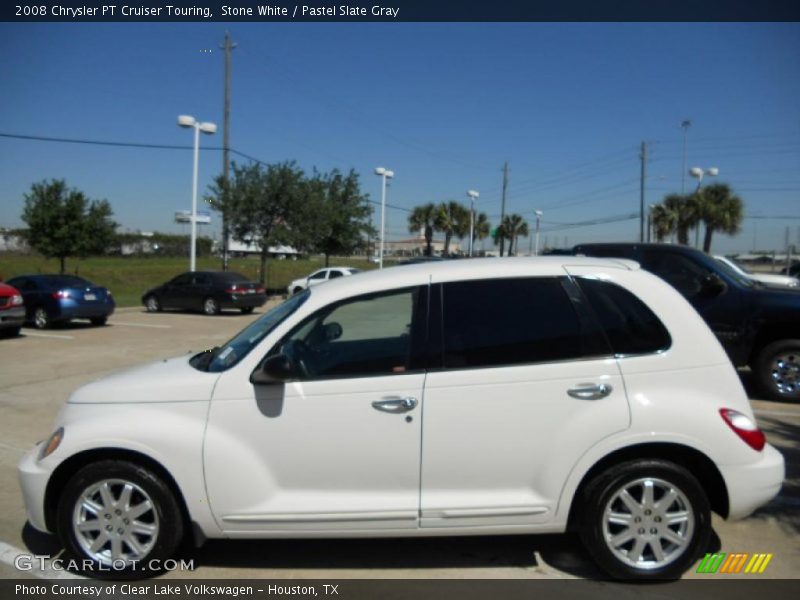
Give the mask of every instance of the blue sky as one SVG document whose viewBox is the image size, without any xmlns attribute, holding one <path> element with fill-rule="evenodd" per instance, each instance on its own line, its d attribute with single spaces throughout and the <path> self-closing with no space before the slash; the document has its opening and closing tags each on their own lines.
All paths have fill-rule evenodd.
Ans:
<svg viewBox="0 0 800 600">
<path fill-rule="evenodd" d="M 544 211 L 542 234 L 551 245 L 636 238 L 639 221 L 565 228 L 572 224 L 639 212 L 639 144 L 648 141 L 647 204 L 681 188 L 682 119 L 693 120 L 688 133 L 688 166 L 714 167 L 745 201 L 747 217 L 794 217 L 798 219 L 747 219 L 739 237 L 718 237 L 713 250 L 731 252 L 782 247 L 787 225 L 793 243 L 800 243 L 800 30 L 799 24 L 411 24 L 268 24 L 0 24 L 1 133 L 163 144 L 191 144 L 191 133 L 176 126 L 178 113 L 222 123 L 223 56 L 218 48 L 227 27 L 238 46 L 233 55 L 231 147 L 266 162 L 294 159 L 305 169 L 356 168 L 373 200 L 380 200 L 379 178 L 371 173 L 377 165 L 395 170 L 387 201 L 401 207 L 453 199 L 466 202 L 466 189 L 477 189 L 481 195 L 476 207 L 498 221 L 503 161 L 510 162 L 507 212 L 519 212 L 531 221 L 534 208 Z M 109 199 L 122 230 L 182 231 L 172 220 L 174 211 L 191 207 L 191 152 L 49 143 L 0 138 L 0 226 L 19 227 L 23 196 L 33 182 L 62 177 L 94 198 Z M 203 191 L 221 168 L 221 152 L 208 150 L 201 153 L 200 186 Z M 388 209 L 387 239 L 408 237 L 405 211 Z M 221 146 L 222 135 L 202 138 L 205 145 Z"/>
</svg>

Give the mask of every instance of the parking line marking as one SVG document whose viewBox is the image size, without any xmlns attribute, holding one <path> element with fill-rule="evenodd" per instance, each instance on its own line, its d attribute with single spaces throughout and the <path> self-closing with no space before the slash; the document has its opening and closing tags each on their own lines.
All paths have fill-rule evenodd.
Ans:
<svg viewBox="0 0 800 600">
<path fill-rule="evenodd" d="M 74 336 L 64 335 L 51 334 L 28 332 L 24 332 L 24 336 L 47 338 L 58 339 L 74 339 Z"/>
<path fill-rule="evenodd" d="M 114 326 L 118 325 L 125 326 L 135 327 L 150 328 L 162 328 L 160 329 L 172 328 L 172 326 L 170 325 L 147 324 L 135 323 L 123 322 L 113 321 L 109 323 Z"/>
<path fill-rule="evenodd" d="M 35 559 L 29 558 L 35 555 L 31 552 L 21 549 L 0 540 L 0 562 L 9 566 L 16 570 L 19 570 L 16 565 L 17 557 L 23 556 L 32 562 L 31 567 L 39 564 L 38 557 Z M 85 578 L 73 573 L 63 570 L 57 570 L 48 565 L 43 569 L 33 568 L 29 571 L 23 571 L 27 575 L 32 575 L 38 578 L 45 579 L 85 579 Z"/>
</svg>

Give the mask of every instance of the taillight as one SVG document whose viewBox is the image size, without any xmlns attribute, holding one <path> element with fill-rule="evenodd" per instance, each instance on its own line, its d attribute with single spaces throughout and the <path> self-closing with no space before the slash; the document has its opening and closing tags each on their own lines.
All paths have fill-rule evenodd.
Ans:
<svg viewBox="0 0 800 600">
<path fill-rule="evenodd" d="M 262 287 L 257 287 L 256 289 L 256 293 L 261 294 L 265 293 L 265 289 Z"/>
<path fill-rule="evenodd" d="M 227 288 L 225 291 L 230 294 L 235 294 L 239 292 L 238 288 L 234 284 L 234 286 Z"/>
<path fill-rule="evenodd" d="M 23 303 L 23 298 L 22 296 L 17 294 L 10 297 L 10 305 L 13 306 L 22 305 Z"/>
<path fill-rule="evenodd" d="M 732 409 L 720 409 L 719 413 L 728 426 L 746 443 L 756 451 L 760 451 L 764 448 L 766 441 L 765 435 L 751 418 L 739 412 Z"/>
<path fill-rule="evenodd" d="M 55 299 L 66 299 L 70 298 L 70 292 L 67 290 L 60 290 L 52 293 L 52 297 Z"/>
</svg>

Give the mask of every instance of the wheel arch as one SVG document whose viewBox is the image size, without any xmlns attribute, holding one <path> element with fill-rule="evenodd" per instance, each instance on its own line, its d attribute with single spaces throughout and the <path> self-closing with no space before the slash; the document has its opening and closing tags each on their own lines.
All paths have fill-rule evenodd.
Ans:
<svg viewBox="0 0 800 600">
<path fill-rule="evenodd" d="M 70 478 L 79 470 L 92 463 L 105 460 L 124 460 L 151 470 L 163 480 L 173 494 L 178 504 L 184 521 L 185 531 L 192 531 L 195 539 L 196 544 L 202 542 L 203 536 L 191 520 L 184 496 L 175 479 L 172 475 L 161 463 L 147 455 L 133 450 L 118 448 L 96 448 L 77 453 L 63 461 L 54 471 L 47 483 L 44 500 L 44 509 L 45 521 L 48 531 L 56 532 L 58 503 L 62 493 Z"/>
<path fill-rule="evenodd" d="M 577 531 L 580 520 L 580 509 L 587 500 L 584 495 L 587 485 L 598 475 L 614 465 L 636 459 L 657 459 L 670 461 L 689 470 L 696 478 L 707 495 L 712 511 L 726 519 L 729 512 L 729 503 L 727 487 L 719 470 L 710 458 L 696 449 L 680 444 L 665 442 L 652 442 L 633 445 L 614 451 L 597 461 L 582 477 L 573 496 L 568 516 L 567 531 Z"/>
<path fill-rule="evenodd" d="M 800 326 L 797 322 L 781 321 L 763 326 L 758 332 L 753 342 L 748 362 L 751 367 L 755 366 L 761 352 L 766 346 L 777 341 L 783 340 L 800 339 Z"/>
</svg>

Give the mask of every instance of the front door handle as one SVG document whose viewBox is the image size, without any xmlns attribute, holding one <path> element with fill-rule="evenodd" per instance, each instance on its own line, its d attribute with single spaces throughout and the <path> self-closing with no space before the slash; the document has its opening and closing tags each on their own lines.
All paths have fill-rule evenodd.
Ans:
<svg viewBox="0 0 800 600">
<path fill-rule="evenodd" d="M 594 400 L 604 398 L 610 395 L 614 388 L 610 384 L 602 383 L 598 384 L 586 383 L 584 384 L 579 384 L 577 387 L 567 390 L 568 395 L 574 398 L 585 400 Z"/>
<path fill-rule="evenodd" d="M 380 411 L 392 413 L 404 413 L 412 410 L 417 406 L 418 402 L 416 398 L 412 397 L 390 397 L 379 400 L 376 400 L 371 403 L 373 408 Z"/>
</svg>

